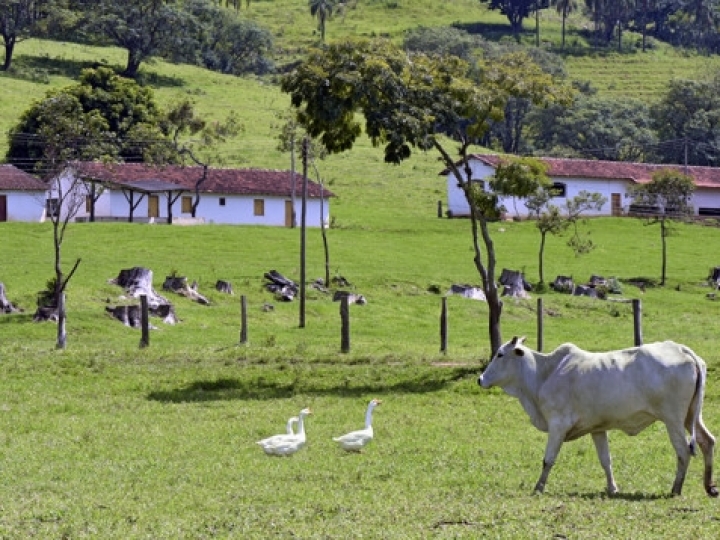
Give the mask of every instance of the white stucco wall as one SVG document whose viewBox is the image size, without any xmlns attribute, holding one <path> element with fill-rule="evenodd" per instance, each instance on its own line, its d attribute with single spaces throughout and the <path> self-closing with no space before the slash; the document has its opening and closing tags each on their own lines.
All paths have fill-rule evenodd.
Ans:
<svg viewBox="0 0 720 540">
<path fill-rule="evenodd" d="M 600 211 L 588 211 L 583 214 L 590 216 L 610 216 L 612 212 L 612 194 L 620 194 L 620 204 L 625 212 L 629 206 L 631 201 L 627 193 L 631 182 L 626 180 L 615 180 L 565 177 L 559 178 L 550 177 L 551 181 L 562 183 L 566 186 L 565 196 L 553 198 L 552 203 L 557 206 L 564 207 L 567 201 L 578 195 L 582 191 L 602 194 L 607 200 Z M 469 216 L 469 207 L 462 191 L 458 186 L 457 180 L 451 172 L 447 177 L 448 201 L 448 211 L 454 216 Z M 500 204 L 505 207 L 509 216 L 526 217 L 529 212 L 523 200 L 510 197 L 500 197 Z M 485 187 L 486 191 L 490 191 L 489 184 L 489 179 L 494 173 L 495 169 L 476 160 L 472 160 L 471 165 L 474 180 L 482 180 L 486 182 Z"/>
<path fill-rule="evenodd" d="M 205 223 L 285 226 L 285 201 L 290 199 L 278 197 L 225 195 L 204 193 L 201 197 L 195 217 L 203 219 Z M 96 217 L 106 217 L 127 218 L 129 211 L 129 204 L 124 194 L 118 190 L 112 190 L 101 195 L 96 204 Z M 308 199 L 307 204 L 307 227 L 319 227 L 321 220 L 319 199 Z M 144 196 L 134 211 L 134 219 L 145 220 L 148 216 L 148 197 Z M 159 203 L 159 215 L 158 222 L 165 222 L 167 215 L 167 195 L 158 193 Z M 172 212 L 174 218 L 188 218 L 192 214 L 182 212 L 182 196 L 173 203 Z M 264 199 L 264 216 L 254 216 L 254 199 Z M 298 197 L 295 206 L 296 217 L 299 225 L 301 209 L 301 201 Z M 329 203 L 327 198 L 324 202 L 324 219 L 326 223 L 329 218 Z M 225 199 L 225 205 L 220 204 L 221 197 Z M 139 195 L 135 194 L 135 202 Z"/>
<path fill-rule="evenodd" d="M 44 216 L 44 212 L 46 193 L 41 191 L 35 191 L 29 192 L 10 190 L 0 190 L 0 194 L 6 197 L 7 221 L 34 222 L 38 222 L 42 220 Z"/>
</svg>

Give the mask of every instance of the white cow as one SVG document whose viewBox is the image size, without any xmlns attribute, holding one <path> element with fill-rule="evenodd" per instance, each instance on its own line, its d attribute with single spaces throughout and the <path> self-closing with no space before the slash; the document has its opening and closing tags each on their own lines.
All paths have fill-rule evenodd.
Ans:
<svg viewBox="0 0 720 540">
<path fill-rule="evenodd" d="M 522 346 L 525 337 L 515 338 L 501 346 L 477 382 L 484 388 L 498 386 L 511 396 L 517 397 L 536 428 L 549 434 L 541 474 L 535 488 L 535 492 L 543 492 L 548 476 L 563 443 L 591 433 L 601 463 L 606 475 L 608 494 L 615 494 L 618 490 L 613 475 L 607 435 L 609 429 L 619 429 L 630 435 L 636 435 L 657 420 L 664 423 L 677 456 L 677 472 L 672 488 L 672 495 L 680 495 L 691 455 L 695 454 L 696 441 L 704 456 L 704 487 L 709 496 L 718 497 L 718 491 L 712 479 L 713 455 L 715 440 L 702 421 L 702 408 L 706 377 L 706 366 L 703 360 L 687 347 L 670 341 L 660 342 L 622 350 L 600 353 L 587 352 L 572 344 L 564 344 L 547 355 Z M 685 428 L 690 434 L 690 441 L 686 441 Z"/>
</svg>

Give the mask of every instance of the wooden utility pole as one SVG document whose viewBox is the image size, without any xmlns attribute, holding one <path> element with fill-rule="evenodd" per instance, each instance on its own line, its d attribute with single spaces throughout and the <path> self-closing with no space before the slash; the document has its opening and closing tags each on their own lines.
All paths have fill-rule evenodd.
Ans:
<svg viewBox="0 0 720 540">
<path fill-rule="evenodd" d="M 300 258 L 300 301 L 299 328 L 305 328 L 305 294 L 306 272 L 306 228 L 307 206 L 307 185 L 308 163 L 308 139 L 307 136 L 303 139 L 302 148 L 303 178 L 302 191 L 301 216 L 301 235 Z"/>
</svg>

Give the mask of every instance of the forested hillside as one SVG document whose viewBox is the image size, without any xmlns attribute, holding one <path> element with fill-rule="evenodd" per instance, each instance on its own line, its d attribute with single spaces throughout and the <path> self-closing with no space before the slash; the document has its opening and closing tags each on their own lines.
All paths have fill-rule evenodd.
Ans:
<svg viewBox="0 0 720 540">
<path fill-rule="evenodd" d="M 451 54 L 465 59 L 471 67 L 480 59 L 498 60 L 508 53 L 524 49 L 547 72 L 578 90 L 572 105 L 536 108 L 521 100 L 508 103 L 503 120 L 496 122 L 476 144 L 509 153 L 585 157 L 607 159 L 714 165 L 720 153 L 716 144 L 720 111 L 716 24 L 712 1 L 704 0 L 689 7 L 679 2 L 663 3 L 663 9 L 636 10 L 630 5 L 592 2 L 576 3 L 560 0 L 546 5 L 522 0 L 449 0 L 441 3 L 424 0 L 268 0 L 236 1 L 186 0 L 182 2 L 130 0 L 122 3 L 105 0 L 0 0 L 0 18 L 4 48 L 0 110 L 0 148 L 6 153 L 10 128 L 22 134 L 29 124 L 19 125 L 21 114 L 50 89 L 62 88 L 77 81 L 83 68 L 105 65 L 151 89 L 163 108 L 188 98 L 206 121 L 225 122 L 231 111 L 237 112 L 246 144 L 251 138 L 263 151 L 246 153 L 223 140 L 214 141 L 229 164 L 277 162 L 275 149 L 280 120 L 275 116 L 286 111 L 287 96 L 277 91 L 279 80 L 304 58 L 309 48 L 356 38 L 370 39 L 385 38 L 414 54 Z M 12 151 L 5 160 L 19 159 Z"/>
</svg>

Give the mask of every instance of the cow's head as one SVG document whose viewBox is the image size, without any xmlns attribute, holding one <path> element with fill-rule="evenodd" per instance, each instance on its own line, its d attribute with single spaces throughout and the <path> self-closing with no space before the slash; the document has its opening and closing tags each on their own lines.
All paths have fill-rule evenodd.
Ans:
<svg viewBox="0 0 720 540">
<path fill-rule="evenodd" d="M 518 371 L 518 367 L 516 359 L 525 355 L 525 349 L 520 345 L 526 340 L 525 336 L 520 337 L 516 336 L 511 340 L 500 347 L 484 371 L 478 379 L 478 384 L 484 388 L 489 388 L 495 385 L 503 387 L 515 377 Z"/>
</svg>

